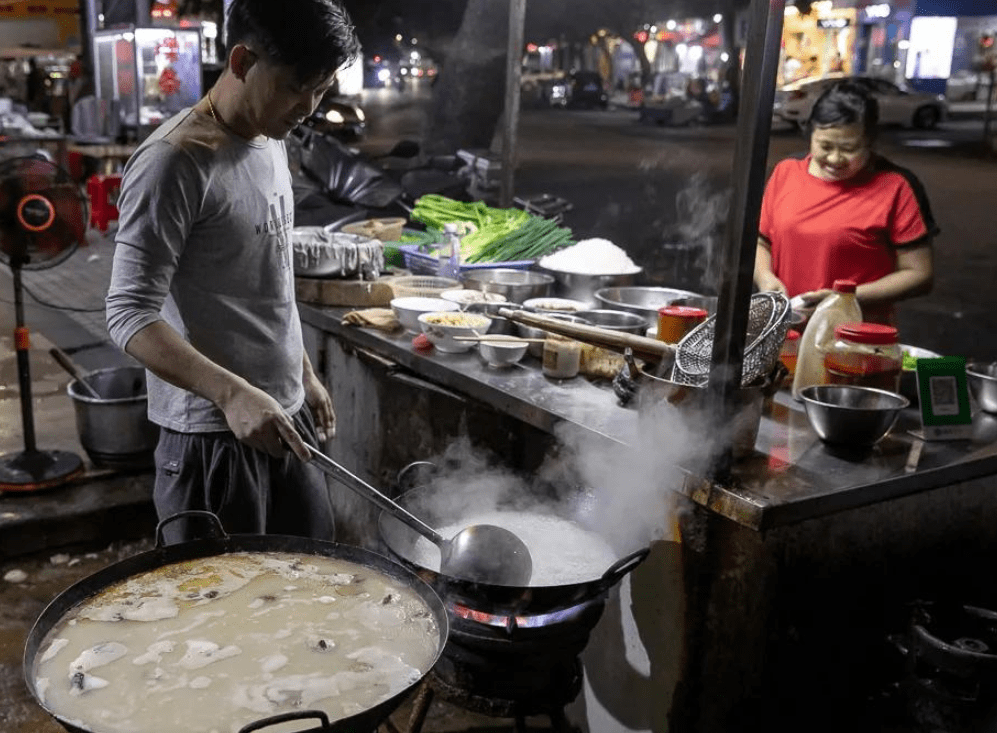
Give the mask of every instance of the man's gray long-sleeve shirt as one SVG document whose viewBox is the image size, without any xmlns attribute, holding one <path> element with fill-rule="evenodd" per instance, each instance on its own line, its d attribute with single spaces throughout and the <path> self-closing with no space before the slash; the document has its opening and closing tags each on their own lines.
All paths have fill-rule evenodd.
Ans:
<svg viewBox="0 0 997 733">
<path fill-rule="evenodd" d="M 290 415 L 303 405 L 301 328 L 295 301 L 291 244 L 293 200 L 285 147 L 280 141 L 249 142 L 227 131 L 210 118 L 187 109 L 163 124 L 141 145 L 125 166 L 119 201 L 119 219 L 110 288 L 106 299 L 108 328 L 112 340 L 122 348 L 139 331 L 157 320 L 164 320 L 201 353 L 274 397 Z M 159 425 L 182 432 L 204 432 L 228 429 L 223 413 L 209 401 L 148 374 L 149 418 Z"/>
</svg>

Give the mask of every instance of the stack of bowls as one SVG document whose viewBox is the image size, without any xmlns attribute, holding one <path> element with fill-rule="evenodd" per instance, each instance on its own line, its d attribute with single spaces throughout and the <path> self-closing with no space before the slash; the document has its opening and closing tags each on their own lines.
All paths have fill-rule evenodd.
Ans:
<svg viewBox="0 0 997 733">
<path fill-rule="evenodd" d="M 422 314 L 434 312 L 456 311 L 460 310 L 460 305 L 451 301 L 440 298 L 410 296 L 406 297 L 395 298 L 390 301 L 390 307 L 401 324 L 407 330 L 414 333 L 421 333 L 419 318 Z"/>
</svg>

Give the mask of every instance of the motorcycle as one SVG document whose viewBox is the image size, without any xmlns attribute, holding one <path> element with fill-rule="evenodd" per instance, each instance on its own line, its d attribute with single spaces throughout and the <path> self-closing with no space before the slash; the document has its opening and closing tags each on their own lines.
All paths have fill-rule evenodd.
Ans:
<svg viewBox="0 0 997 733">
<path fill-rule="evenodd" d="M 462 163 L 456 156 L 437 156 L 399 167 L 397 161 L 418 159 L 420 152 L 419 143 L 403 139 L 383 155 L 366 156 L 342 143 L 332 135 L 323 133 L 320 128 L 303 123 L 288 137 L 288 151 L 294 189 L 295 221 L 298 226 L 331 226 L 336 230 L 349 223 L 371 218 L 408 216 L 418 198 L 431 192 L 465 201 L 470 200 L 467 178 L 459 173 Z"/>
</svg>

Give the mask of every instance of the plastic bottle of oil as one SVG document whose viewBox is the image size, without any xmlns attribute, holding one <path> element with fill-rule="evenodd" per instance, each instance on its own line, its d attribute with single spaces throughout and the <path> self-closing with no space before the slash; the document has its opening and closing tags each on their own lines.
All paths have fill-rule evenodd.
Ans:
<svg viewBox="0 0 997 733">
<path fill-rule="evenodd" d="M 855 294 L 857 283 L 847 280 L 836 280 L 833 285 L 833 292 L 818 305 L 811 316 L 800 339 L 796 369 L 792 385 L 792 395 L 796 400 L 800 399 L 800 391 L 809 386 L 826 383 L 824 364 L 824 356 L 835 340 L 835 328 L 844 323 L 862 321 L 862 313 Z"/>
</svg>

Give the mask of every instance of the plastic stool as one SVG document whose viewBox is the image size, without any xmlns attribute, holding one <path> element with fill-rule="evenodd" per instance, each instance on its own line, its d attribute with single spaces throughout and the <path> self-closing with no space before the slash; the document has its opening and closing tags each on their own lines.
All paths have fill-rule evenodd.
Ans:
<svg viewBox="0 0 997 733">
<path fill-rule="evenodd" d="M 120 189 L 121 176 L 116 174 L 94 174 L 87 180 L 87 193 L 90 200 L 91 208 L 90 225 L 106 233 L 110 221 L 118 219 L 119 212 L 116 204 Z"/>
</svg>

